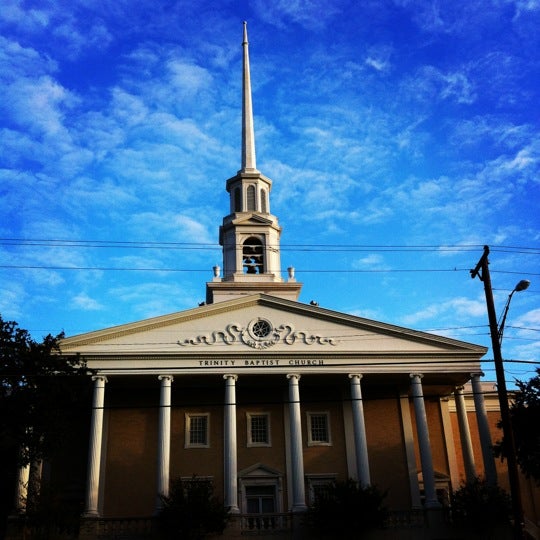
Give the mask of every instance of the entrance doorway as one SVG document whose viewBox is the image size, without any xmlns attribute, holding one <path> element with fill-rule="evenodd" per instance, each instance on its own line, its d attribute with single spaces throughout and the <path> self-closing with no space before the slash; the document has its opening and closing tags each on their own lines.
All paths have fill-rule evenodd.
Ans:
<svg viewBox="0 0 540 540">
<path fill-rule="evenodd" d="M 276 491 L 274 485 L 254 485 L 245 487 L 246 507 L 248 516 L 247 520 L 249 529 L 264 530 L 272 530 L 276 528 Z"/>
</svg>

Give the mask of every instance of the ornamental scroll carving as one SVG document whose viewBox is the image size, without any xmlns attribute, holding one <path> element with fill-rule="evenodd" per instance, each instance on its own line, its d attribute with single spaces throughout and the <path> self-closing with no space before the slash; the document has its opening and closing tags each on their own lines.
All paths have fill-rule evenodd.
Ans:
<svg viewBox="0 0 540 540">
<path fill-rule="evenodd" d="M 228 324 L 224 330 L 218 330 L 181 341 L 177 341 L 178 345 L 183 347 L 188 346 L 223 344 L 230 345 L 242 343 L 252 348 L 260 350 L 267 349 L 280 342 L 289 345 L 293 345 L 297 342 L 307 345 L 337 345 L 338 341 L 332 338 L 317 335 L 304 331 L 296 331 L 293 325 L 288 323 L 275 327 L 267 320 L 262 318 L 258 318 L 251 321 L 247 326 L 243 327 L 239 324 L 235 323 Z"/>
</svg>

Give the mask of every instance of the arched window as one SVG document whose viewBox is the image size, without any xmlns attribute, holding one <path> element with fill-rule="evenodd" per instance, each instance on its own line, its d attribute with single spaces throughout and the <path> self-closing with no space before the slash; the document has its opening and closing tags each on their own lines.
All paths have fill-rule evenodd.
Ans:
<svg viewBox="0 0 540 540">
<path fill-rule="evenodd" d="M 243 272 L 249 274 L 262 274 L 264 271 L 264 259 L 263 246 L 261 241 L 253 236 L 244 241 L 242 254 L 243 262 Z"/>
<path fill-rule="evenodd" d="M 247 211 L 256 211 L 256 193 L 255 186 L 251 185 L 247 187 Z"/>
<path fill-rule="evenodd" d="M 260 192 L 261 208 L 261 212 L 263 213 L 267 213 L 268 211 L 267 206 L 267 202 L 266 191 L 263 189 L 261 189 Z"/>
<path fill-rule="evenodd" d="M 241 196 L 241 189 L 239 188 L 235 188 L 234 193 L 234 212 L 238 212 L 242 211 Z"/>
</svg>

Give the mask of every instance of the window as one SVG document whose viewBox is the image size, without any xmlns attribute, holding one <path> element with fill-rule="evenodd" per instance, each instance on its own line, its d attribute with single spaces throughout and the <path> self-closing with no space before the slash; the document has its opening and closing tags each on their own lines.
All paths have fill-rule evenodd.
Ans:
<svg viewBox="0 0 540 540">
<path fill-rule="evenodd" d="M 267 206 L 267 202 L 266 193 L 264 189 L 261 189 L 260 191 L 261 205 L 261 212 L 263 213 L 267 213 L 268 211 Z"/>
<path fill-rule="evenodd" d="M 241 189 L 239 188 L 235 188 L 234 193 L 234 212 L 238 212 L 242 211 L 241 196 Z"/>
<path fill-rule="evenodd" d="M 208 435 L 209 431 L 209 416 L 208 412 L 203 414 L 186 414 L 186 424 L 185 447 L 188 448 L 204 448 L 209 447 L 209 439 Z"/>
<path fill-rule="evenodd" d="M 275 513 L 275 486 L 271 485 L 255 485 L 253 486 L 246 486 L 245 490 L 246 494 L 247 509 L 247 513 L 252 514 L 271 513 Z"/>
<path fill-rule="evenodd" d="M 329 413 L 327 412 L 318 413 L 312 412 L 307 412 L 308 434 L 308 446 L 323 445 L 330 445 L 331 443 L 329 423 Z"/>
<path fill-rule="evenodd" d="M 267 413 L 247 413 L 247 446 L 252 447 L 271 446 L 270 435 L 270 415 Z"/>
<path fill-rule="evenodd" d="M 280 528 L 280 522 L 279 517 L 274 515 L 276 511 L 276 497 L 274 485 L 254 485 L 245 487 L 246 505 L 246 509 L 249 516 L 246 521 L 248 531 L 272 531 Z"/>
<path fill-rule="evenodd" d="M 255 211 L 256 209 L 256 193 L 255 186 L 251 185 L 247 187 L 247 210 L 250 211 Z"/>
<path fill-rule="evenodd" d="M 309 502 L 312 506 L 318 499 L 328 497 L 332 486 L 335 485 L 336 479 L 336 475 L 333 474 L 329 475 L 319 474 L 317 475 L 307 475 L 309 499 Z"/>
</svg>

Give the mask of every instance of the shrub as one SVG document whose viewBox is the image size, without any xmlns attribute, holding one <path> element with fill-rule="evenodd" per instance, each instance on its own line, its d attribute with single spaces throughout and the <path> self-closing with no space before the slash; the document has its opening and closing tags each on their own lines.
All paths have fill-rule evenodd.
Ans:
<svg viewBox="0 0 540 540">
<path fill-rule="evenodd" d="M 511 500 L 508 494 L 498 486 L 490 485 L 484 480 L 478 479 L 465 483 L 453 493 L 452 502 L 452 519 L 456 525 L 465 527 L 478 534 L 484 534 L 487 538 L 495 530 L 509 525 L 511 513 Z"/>
<path fill-rule="evenodd" d="M 313 505 L 308 512 L 308 522 L 314 533 L 324 536 L 328 535 L 333 538 L 347 538 L 351 537 L 358 538 L 361 533 L 376 528 L 382 528 L 388 511 L 382 505 L 387 493 L 382 493 L 376 486 L 360 487 L 356 481 L 350 479 L 343 482 L 330 483 L 325 490 L 318 495 Z"/>
<path fill-rule="evenodd" d="M 161 538 L 167 539 L 198 540 L 203 538 L 207 535 L 213 533 L 221 534 L 225 528 L 228 517 L 228 512 L 220 501 L 214 494 L 212 482 L 193 477 L 190 481 L 185 481 L 178 479 L 172 482 L 169 497 L 162 496 L 163 506 L 158 519 Z"/>
</svg>

